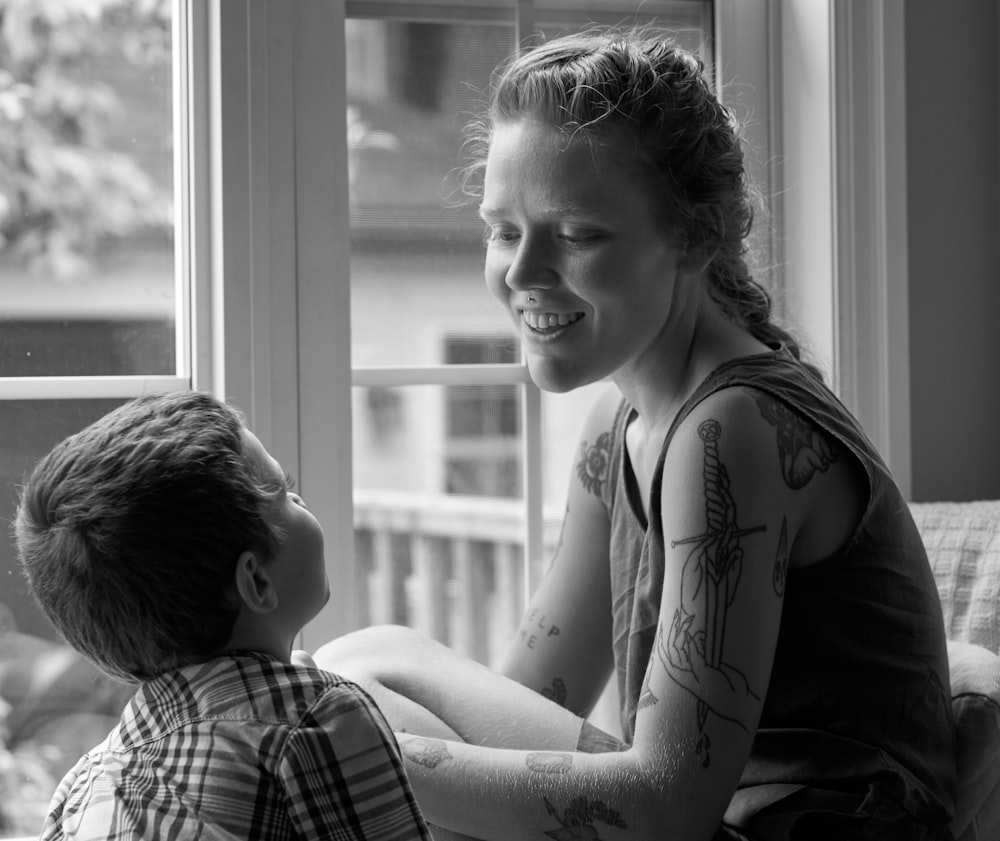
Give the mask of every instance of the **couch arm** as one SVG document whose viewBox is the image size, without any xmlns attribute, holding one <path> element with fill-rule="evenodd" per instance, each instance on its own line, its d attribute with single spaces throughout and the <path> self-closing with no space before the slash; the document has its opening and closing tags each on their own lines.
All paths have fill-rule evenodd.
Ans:
<svg viewBox="0 0 1000 841">
<path fill-rule="evenodd" d="M 1000 656 L 976 645 L 954 641 L 949 643 L 948 648 L 956 737 L 957 790 L 955 815 L 950 828 L 957 841 L 976 841 L 1000 838 Z"/>
</svg>

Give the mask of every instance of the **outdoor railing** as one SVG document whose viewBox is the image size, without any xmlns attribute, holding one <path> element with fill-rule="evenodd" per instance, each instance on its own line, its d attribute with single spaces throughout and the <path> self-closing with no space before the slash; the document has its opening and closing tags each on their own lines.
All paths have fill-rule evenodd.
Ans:
<svg viewBox="0 0 1000 841">
<path fill-rule="evenodd" d="M 412 626 L 456 649 L 461 653 L 494 667 L 519 623 L 525 603 L 524 530 L 524 503 L 514 500 L 356 490 L 354 500 L 355 550 L 361 577 L 361 624 L 397 623 Z M 555 549 L 561 518 L 547 513 L 544 519 L 544 558 L 532 559 L 532 565 L 544 566 Z"/>
</svg>

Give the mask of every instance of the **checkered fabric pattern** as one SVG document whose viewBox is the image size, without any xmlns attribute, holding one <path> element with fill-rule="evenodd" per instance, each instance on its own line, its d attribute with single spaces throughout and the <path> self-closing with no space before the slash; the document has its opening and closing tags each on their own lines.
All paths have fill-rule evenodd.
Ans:
<svg viewBox="0 0 1000 841">
<path fill-rule="evenodd" d="M 239 653 L 175 671 L 141 685 L 108 738 L 78 761 L 56 790 L 41 835 L 43 841 L 105 839 L 243 839 L 355 839 L 378 840 L 431 839 L 406 779 L 394 735 L 369 696 L 356 685 L 321 670 L 288 665 L 260 653 Z"/>
</svg>

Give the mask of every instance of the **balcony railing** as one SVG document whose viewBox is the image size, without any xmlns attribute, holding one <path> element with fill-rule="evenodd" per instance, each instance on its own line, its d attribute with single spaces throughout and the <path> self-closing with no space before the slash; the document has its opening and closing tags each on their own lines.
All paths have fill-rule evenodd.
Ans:
<svg viewBox="0 0 1000 841">
<path fill-rule="evenodd" d="M 526 580 L 535 580 L 556 547 L 562 512 L 545 512 L 543 534 L 544 558 L 531 559 L 532 571 L 527 579 L 524 561 L 524 506 L 522 501 L 375 491 L 356 491 L 354 499 L 355 551 L 362 574 L 358 594 L 362 607 L 361 624 L 397 623 L 412 626 L 464 654 L 494 667 L 516 628 L 525 607 Z"/>
</svg>

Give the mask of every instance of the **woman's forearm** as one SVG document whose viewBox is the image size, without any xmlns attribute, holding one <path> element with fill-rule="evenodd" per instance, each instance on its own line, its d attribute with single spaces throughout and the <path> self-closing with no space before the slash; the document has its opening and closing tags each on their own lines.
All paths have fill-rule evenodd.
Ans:
<svg viewBox="0 0 1000 841">
<path fill-rule="evenodd" d="M 633 751 L 610 754 L 589 754 L 570 751 L 529 751 L 501 750 L 400 734 L 399 739 L 409 777 L 426 818 L 432 823 L 488 841 L 560 837 L 559 830 L 566 829 L 568 838 L 682 839 L 696 841 L 702 837 L 701 825 L 708 826 L 714 819 L 692 821 L 680 811 L 680 792 L 670 793 L 668 776 L 663 769 L 644 768 Z"/>
</svg>

